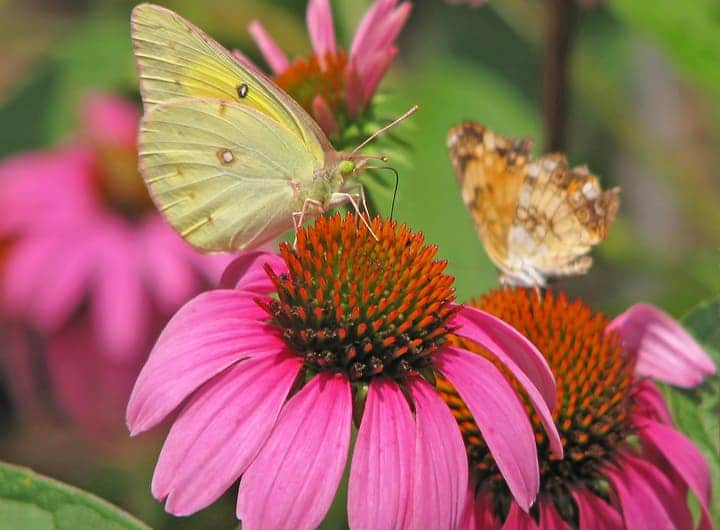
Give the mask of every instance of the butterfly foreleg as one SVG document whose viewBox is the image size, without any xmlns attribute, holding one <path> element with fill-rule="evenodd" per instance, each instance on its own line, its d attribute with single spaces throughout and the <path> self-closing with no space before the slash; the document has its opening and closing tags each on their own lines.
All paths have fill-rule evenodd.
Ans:
<svg viewBox="0 0 720 530">
<path fill-rule="evenodd" d="M 369 214 L 363 188 L 361 184 L 358 184 L 360 191 L 359 193 L 337 192 L 333 193 L 330 198 L 329 207 L 334 207 L 349 202 L 353 207 L 359 219 L 363 222 L 370 233 L 377 242 L 379 239 L 372 229 L 369 223 Z M 361 212 L 360 203 L 364 206 L 367 217 Z"/>
<path fill-rule="evenodd" d="M 319 213 L 323 213 L 325 210 L 324 206 L 322 202 L 311 198 L 306 198 L 301 211 L 292 213 L 292 219 L 294 227 L 295 235 L 293 246 L 295 249 L 297 245 L 297 235 L 305 220 L 307 215 L 315 215 L 316 212 L 311 212 L 311 209 L 315 209 Z"/>
</svg>

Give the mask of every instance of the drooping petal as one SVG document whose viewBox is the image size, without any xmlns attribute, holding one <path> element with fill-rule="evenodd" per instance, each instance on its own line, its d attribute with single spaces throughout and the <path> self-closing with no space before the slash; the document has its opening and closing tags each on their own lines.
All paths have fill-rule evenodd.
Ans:
<svg viewBox="0 0 720 530">
<path fill-rule="evenodd" d="M 493 510 L 492 501 L 492 496 L 484 492 L 481 492 L 476 495 L 474 505 L 470 507 L 473 513 L 466 515 L 465 526 L 461 526 L 459 530 L 499 530 L 501 526 Z M 470 491 L 471 498 L 475 496 L 474 486 L 471 486 Z"/>
<path fill-rule="evenodd" d="M 352 56 L 357 62 L 360 69 L 361 75 L 365 75 L 367 65 L 377 54 L 392 47 L 399 34 L 406 22 L 411 12 L 412 6 L 409 2 L 404 2 L 385 16 L 375 25 L 371 29 L 365 36 L 362 48 L 358 47 L 356 51 Z"/>
<path fill-rule="evenodd" d="M 248 30 L 258 46 L 265 60 L 268 64 L 274 74 L 279 74 L 288 69 L 290 65 L 288 59 L 264 27 L 258 20 L 254 20 L 249 25 Z"/>
<path fill-rule="evenodd" d="M 249 58 L 245 54 L 239 50 L 233 49 L 231 52 L 231 54 L 235 60 L 236 60 L 242 65 L 250 69 L 256 73 L 262 73 L 262 70 Z"/>
<path fill-rule="evenodd" d="M 540 352 L 523 336 L 503 321 L 489 314 L 470 307 L 463 307 L 456 317 L 454 323 L 462 326 L 456 331 L 457 335 L 464 337 L 482 346 L 497 358 L 513 375 L 524 388 L 547 434 L 551 453 L 556 458 L 563 458 L 563 447 L 550 411 L 555 406 L 556 394 L 554 378 L 546 361 Z"/>
<path fill-rule="evenodd" d="M 540 518 L 538 526 L 540 530 L 572 530 L 572 528 L 560 515 L 552 502 L 543 502 L 539 504 Z"/>
<path fill-rule="evenodd" d="M 506 519 L 502 527 L 502 530 L 538 530 L 538 527 L 532 517 L 523 511 L 516 502 L 511 502 L 510 508 Z"/>
<path fill-rule="evenodd" d="M 216 290 L 201 294 L 182 307 L 169 322 L 160 336 L 137 380 L 128 404 L 127 421 L 132 434 L 137 434 L 154 426 L 173 410 L 194 390 L 207 380 L 241 359 L 281 353 L 285 347 L 284 342 L 274 333 L 274 327 L 261 321 L 265 313 L 253 302 L 253 294 L 232 290 Z"/>
<path fill-rule="evenodd" d="M 468 338 L 489 350 L 492 354 L 497 356 L 508 368 L 513 364 L 521 369 L 540 392 L 552 410 L 556 402 L 557 397 L 554 377 L 545 358 L 530 341 L 502 320 L 488 313 L 469 306 L 462 306 L 455 319 L 454 323 L 460 326 L 455 334 Z M 514 363 L 508 363 L 507 358 L 511 359 Z"/>
<path fill-rule="evenodd" d="M 350 119 L 353 120 L 358 117 L 365 103 L 363 92 L 363 81 L 360 77 L 355 62 L 350 59 L 344 73 L 344 85 L 345 87 L 344 94 L 346 110 Z"/>
<path fill-rule="evenodd" d="M 326 54 L 330 53 L 335 54 L 336 50 L 336 46 L 334 26 L 330 5 L 328 0 L 310 0 L 307 8 L 306 17 L 306 21 L 313 49 L 321 64 Z"/>
<path fill-rule="evenodd" d="M 462 515 L 458 530 L 475 530 L 477 526 L 476 520 L 475 497 L 475 493 L 473 484 L 469 482 L 469 487 L 466 494 Z"/>
<path fill-rule="evenodd" d="M 69 241 L 54 234 L 37 234 L 20 240 L 11 246 L 9 254 L 5 259 L 2 278 L 2 302 L 11 313 L 29 319 L 31 323 L 45 331 L 53 331 L 66 322 L 69 317 L 80 305 L 92 278 L 94 249 L 91 241 Z M 64 256 L 59 261 L 56 256 Z"/>
<path fill-rule="evenodd" d="M 108 236 L 99 241 L 97 256 L 98 264 L 94 286 L 91 295 L 91 309 L 98 334 L 99 343 L 105 348 L 105 355 L 115 360 L 136 359 L 147 354 L 150 320 L 148 299 L 142 280 L 142 273 L 138 257 L 135 252 L 135 234 L 130 228 L 119 223 L 106 223 L 104 230 Z"/>
<path fill-rule="evenodd" d="M 592 492 L 585 489 L 575 489 L 572 493 L 574 499 L 578 507 L 579 515 L 579 530 L 626 530 L 621 516 L 616 509 Z"/>
<path fill-rule="evenodd" d="M 415 405 L 416 427 L 417 431 L 413 481 L 412 523 L 411 528 L 456 528 L 460 523 L 463 516 L 468 484 L 468 462 L 462 437 L 458 425 L 449 409 L 429 384 L 418 378 L 413 378 L 408 381 L 408 387 Z"/>
<path fill-rule="evenodd" d="M 223 273 L 220 282 L 220 288 L 227 289 L 237 289 L 264 294 L 268 294 L 275 291 L 275 286 L 263 267 L 268 264 L 276 275 L 287 273 L 287 265 L 280 255 L 275 253 L 259 251 L 242 252 L 238 257 L 229 264 Z"/>
<path fill-rule="evenodd" d="M 386 50 L 379 52 L 371 59 L 366 64 L 363 71 L 360 75 L 362 82 L 363 105 L 372 99 L 378 85 L 388 68 L 399 53 L 398 47 L 390 46 Z"/>
<path fill-rule="evenodd" d="M 527 511 L 534 501 L 539 487 L 539 471 L 536 446 L 533 430 L 520 398 L 502 373 L 489 361 L 478 355 L 460 349 L 447 347 L 434 356 L 436 368 L 451 382 L 471 412 L 480 431 L 511 492 L 522 509 Z"/>
<path fill-rule="evenodd" d="M 652 381 L 646 380 L 638 381 L 635 397 L 637 405 L 645 409 L 642 413 L 643 416 L 654 417 L 670 426 L 673 422 L 667 404 L 659 389 Z"/>
<path fill-rule="evenodd" d="M 608 331 L 617 331 L 621 336 L 623 346 L 629 351 L 637 354 L 636 375 L 652 378 L 681 387 L 691 387 L 697 385 L 707 376 L 715 373 L 715 366 L 712 360 L 702 348 L 683 327 L 664 312 L 648 304 L 641 303 L 633 306 L 614 319 L 608 327 Z"/>
<path fill-rule="evenodd" d="M 664 502 L 656 483 L 668 482 L 668 478 L 659 473 L 653 466 L 635 458 L 626 457 L 620 463 L 620 468 L 607 466 L 606 474 L 615 490 L 617 498 L 627 530 L 675 530 L 675 526 L 668 507 Z"/>
<path fill-rule="evenodd" d="M 289 391 L 302 365 L 301 359 L 293 356 L 279 356 L 254 359 L 240 362 L 208 381 L 194 393 L 175 420 L 162 449 L 155 471 L 152 484 L 153 495 L 160 500 L 167 497 L 166 510 L 176 515 L 188 515 L 206 507 L 219 497 L 246 469 L 270 434 Z"/>
<path fill-rule="evenodd" d="M 415 446 L 415 425 L 407 400 L 398 386 L 393 382 L 375 379 L 370 385 L 352 459 L 348 493 L 348 515 L 350 527 L 356 530 L 401 530 L 408 526 L 412 496 L 413 460 Z"/>
<path fill-rule="evenodd" d="M 285 405 L 270 437 L 241 480 L 238 497 L 237 515 L 246 530 L 300 530 L 316 528 L 325 516 L 332 502 L 345 467 L 350 439 L 352 411 L 352 400 L 350 386 L 344 376 L 321 374 L 316 376 Z"/>
<path fill-rule="evenodd" d="M 313 99 L 312 106 L 312 115 L 323 130 L 327 136 L 331 136 L 336 134 L 339 132 L 339 128 L 330 108 L 326 101 L 322 95 L 318 95 Z"/>
<path fill-rule="evenodd" d="M 640 424 L 641 429 L 639 435 L 654 446 L 657 451 L 664 457 L 690 488 L 698 498 L 701 510 L 700 529 L 711 529 L 712 527 L 708 506 L 710 501 L 711 489 L 711 474 L 710 469 L 703 455 L 693 443 L 681 433 L 670 426 L 651 420 L 643 420 Z"/>
</svg>

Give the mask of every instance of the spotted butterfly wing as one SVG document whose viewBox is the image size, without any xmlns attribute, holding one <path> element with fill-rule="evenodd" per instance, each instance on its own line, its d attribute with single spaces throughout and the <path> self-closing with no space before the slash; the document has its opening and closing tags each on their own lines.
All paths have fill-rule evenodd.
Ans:
<svg viewBox="0 0 720 530">
<path fill-rule="evenodd" d="M 234 250 L 255 247 L 293 227 L 293 214 L 303 209 L 307 201 L 320 206 L 329 205 L 334 193 L 340 191 L 343 181 L 340 171 L 341 154 L 335 151 L 320 128 L 298 104 L 261 73 L 242 64 L 214 40 L 176 13 L 149 3 L 134 7 L 131 23 L 133 43 L 145 112 L 139 132 L 139 163 L 141 172 L 156 205 L 173 227 L 194 246 L 204 251 Z"/>
<path fill-rule="evenodd" d="M 550 154 L 534 160 L 529 153 L 531 143 L 527 140 L 502 137 L 472 121 L 449 129 L 448 150 L 460 186 L 463 199 L 472 216 L 481 239 L 491 259 L 502 272 L 501 280 L 505 283 L 521 285 L 545 285 L 547 278 L 585 273 L 593 263 L 588 251 L 606 237 L 609 225 L 615 218 L 619 203 L 619 188 L 602 191 L 597 179 L 584 168 L 570 168 L 563 154 Z"/>
</svg>

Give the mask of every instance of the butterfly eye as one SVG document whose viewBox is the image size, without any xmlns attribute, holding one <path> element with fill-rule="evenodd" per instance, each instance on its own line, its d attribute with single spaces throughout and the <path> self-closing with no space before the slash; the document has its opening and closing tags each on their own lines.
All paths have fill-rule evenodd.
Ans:
<svg viewBox="0 0 720 530">
<path fill-rule="evenodd" d="M 355 170 L 356 164 L 352 161 L 348 160 L 344 160 L 340 162 L 339 167 L 340 174 L 344 176 L 351 174 Z"/>
</svg>

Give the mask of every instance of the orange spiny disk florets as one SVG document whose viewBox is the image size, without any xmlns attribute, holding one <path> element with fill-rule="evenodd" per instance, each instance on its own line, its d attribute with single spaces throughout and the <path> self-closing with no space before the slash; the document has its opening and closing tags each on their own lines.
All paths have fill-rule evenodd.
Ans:
<svg viewBox="0 0 720 530">
<path fill-rule="evenodd" d="M 297 248 L 284 243 L 279 250 L 288 267 L 288 274 L 277 276 L 268 270 L 277 288 L 278 299 L 266 306 L 275 323 L 283 328 L 283 336 L 291 348 L 304 356 L 306 366 L 313 371 L 341 371 L 354 381 L 365 381 L 380 374 L 399 379 L 428 367 L 428 355 L 443 342 L 450 331 L 448 323 L 455 313 L 452 277 L 443 273 L 447 262 L 434 259 L 437 247 L 425 245 L 422 234 L 411 232 L 406 226 L 376 218 L 370 222 L 377 241 L 356 215 L 349 214 L 343 218 L 339 214 L 329 218 L 320 217 L 314 226 L 298 231 Z"/>
<path fill-rule="evenodd" d="M 277 76 L 274 81 L 304 107 L 308 112 L 312 113 L 312 104 L 315 97 L 320 95 L 335 114 L 342 110 L 344 102 L 344 87 L 347 58 L 345 52 L 339 49 L 336 53 L 327 53 L 322 59 L 315 55 L 307 59 L 299 58 L 286 70 Z"/>
<path fill-rule="evenodd" d="M 564 446 L 565 458 L 559 461 L 550 459 L 546 436 L 537 416 L 528 404 L 527 409 L 532 418 L 537 440 L 541 470 L 541 491 L 551 491 L 560 484 L 565 486 L 574 482 L 596 478 L 600 464 L 612 459 L 616 451 L 626 440 L 631 431 L 630 416 L 632 404 L 634 358 L 622 350 L 617 336 L 605 332 L 609 322 L 604 315 L 594 312 L 580 300 L 569 301 L 564 294 L 557 295 L 519 288 L 503 288 L 491 292 L 470 304 L 504 320 L 529 339 L 545 356 L 557 382 L 558 403 L 553 415 Z M 439 381 L 445 397 L 461 427 L 478 482 L 489 481 L 495 488 L 504 489 L 504 484 L 478 430 L 462 401 L 445 381 Z M 463 341 L 462 346 L 484 355 L 478 347 Z M 563 492 L 552 491 L 556 495 Z"/>
</svg>

